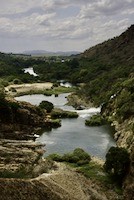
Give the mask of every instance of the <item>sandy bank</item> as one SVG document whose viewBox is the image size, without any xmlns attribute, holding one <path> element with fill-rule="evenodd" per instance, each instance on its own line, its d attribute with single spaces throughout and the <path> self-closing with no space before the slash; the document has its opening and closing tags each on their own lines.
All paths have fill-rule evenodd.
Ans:
<svg viewBox="0 0 134 200">
<path fill-rule="evenodd" d="M 16 84 L 10 85 L 6 87 L 5 88 L 6 93 L 9 95 L 14 96 L 23 94 L 33 92 L 37 93 L 36 92 L 40 91 L 40 92 L 45 90 L 48 89 L 52 89 L 50 88 L 54 85 L 52 83 L 48 82 L 44 83 L 34 83 L 28 84 L 30 83 L 26 84 Z"/>
</svg>

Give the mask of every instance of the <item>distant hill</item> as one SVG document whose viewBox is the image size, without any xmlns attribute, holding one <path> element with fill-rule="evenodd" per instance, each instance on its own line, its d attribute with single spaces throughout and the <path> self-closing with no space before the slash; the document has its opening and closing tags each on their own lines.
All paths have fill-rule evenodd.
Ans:
<svg viewBox="0 0 134 200">
<path fill-rule="evenodd" d="M 23 54 L 37 56 L 69 56 L 78 54 L 81 52 L 76 51 L 72 51 L 64 52 L 60 51 L 54 52 L 42 50 L 32 50 L 30 51 L 24 51 Z"/>
</svg>

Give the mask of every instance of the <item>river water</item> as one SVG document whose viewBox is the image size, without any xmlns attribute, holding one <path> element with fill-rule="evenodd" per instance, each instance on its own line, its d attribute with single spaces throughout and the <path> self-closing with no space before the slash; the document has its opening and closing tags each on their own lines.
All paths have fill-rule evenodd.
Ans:
<svg viewBox="0 0 134 200">
<path fill-rule="evenodd" d="M 110 127 L 106 125 L 105 126 L 91 127 L 85 126 L 85 119 L 100 111 L 100 108 L 89 108 L 91 109 L 81 110 L 77 111 L 79 115 L 80 116 L 76 119 L 62 119 L 62 125 L 60 128 L 52 129 L 51 131 L 47 130 L 36 140 L 44 144 L 45 143 L 46 144 L 45 148 L 46 152 L 45 154 L 46 156 L 52 153 L 57 153 L 61 154 L 69 152 L 75 149 L 76 148 L 82 148 L 93 156 L 96 156 L 101 158 L 104 159 L 106 154 L 108 150 L 111 146 L 115 146 L 115 142 L 112 136 L 112 131 Z M 62 94 L 57 97 L 53 95 L 48 97 L 41 94 L 37 94 L 39 95 L 26 95 L 18 97 L 16 97 L 16 100 L 29 102 L 34 105 L 38 105 L 41 101 L 45 100 L 49 101 L 53 103 L 55 107 L 61 108 L 65 110 L 69 110 L 73 111 L 74 109 L 73 107 L 65 105 L 67 102 L 67 98 L 66 98 L 68 94 Z"/>
<path fill-rule="evenodd" d="M 24 73 L 29 73 L 31 75 L 36 76 L 34 77 L 38 76 L 34 71 L 32 67 L 28 67 L 30 68 L 26 68 L 22 69 L 24 70 Z"/>
</svg>

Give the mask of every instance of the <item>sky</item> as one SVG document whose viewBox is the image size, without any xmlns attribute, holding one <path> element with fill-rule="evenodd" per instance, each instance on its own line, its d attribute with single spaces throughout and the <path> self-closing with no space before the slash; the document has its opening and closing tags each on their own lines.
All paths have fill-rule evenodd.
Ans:
<svg viewBox="0 0 134 200">
<path fill-rule="evenodd" d="M 21 52 L 29 50 L 44 50 L 56 52 L 57 51 L 78 51 L 82 52 L 90 47 L 109 39 L 119 35 L 129 27 L 133 24 L 134 18 L 134 0 L 0 0 L 0 51 L 5 52 L 21 53 Z"/>
</svg>

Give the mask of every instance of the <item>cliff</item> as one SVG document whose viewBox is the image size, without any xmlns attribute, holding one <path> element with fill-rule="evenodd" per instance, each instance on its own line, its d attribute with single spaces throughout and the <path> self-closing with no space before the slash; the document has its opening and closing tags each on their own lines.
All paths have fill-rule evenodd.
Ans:
<svg viewBox="0 0 134 200">
<path fill-rule="evenodd" d="M 133 112 L 134 107 L 133 94 L 133 92 L 129 93 L 128 92 L 129 96 L 123 95 L 125 93 L 126 95 L 126 91 L 132 91 L 132 84 L 130 88 L 129 86 L 129 89 L 124 87 L 114 96 L 106 103 L 102 106 L 102 113 L 107 119 L 115 129 L 114 139 L 116 140 L 117 146 L 126 148 L 129 151 L 131 163 L 130 162 L 129 170 L 127 176 L 124 181 L 123 187 L 124 191 L 124 199 L 131 200 L 133 199 L 134 193 L 134 114 L 133 116 L 134 110 Z M 121 97 L 125 100 L 126 101 L 121 101 Z M 118 105 L 122 104 L 121 105 L 121 106 Z"/>
<path fill-rule="evenodd" d="M 42 158 L 43 155 L 45 151 L 43 149 L 43 145 L 39 143 L 29 140 L 28 141 L 22 140 L 9 140 L 4 139 L 0 140 L 0 178 L 28 178 L 36 176 L 42 172 L 46 170 L 45 163 Z M 44 169 L 42 169 L 42 165 L 44 165 Z"/>
</svg>

